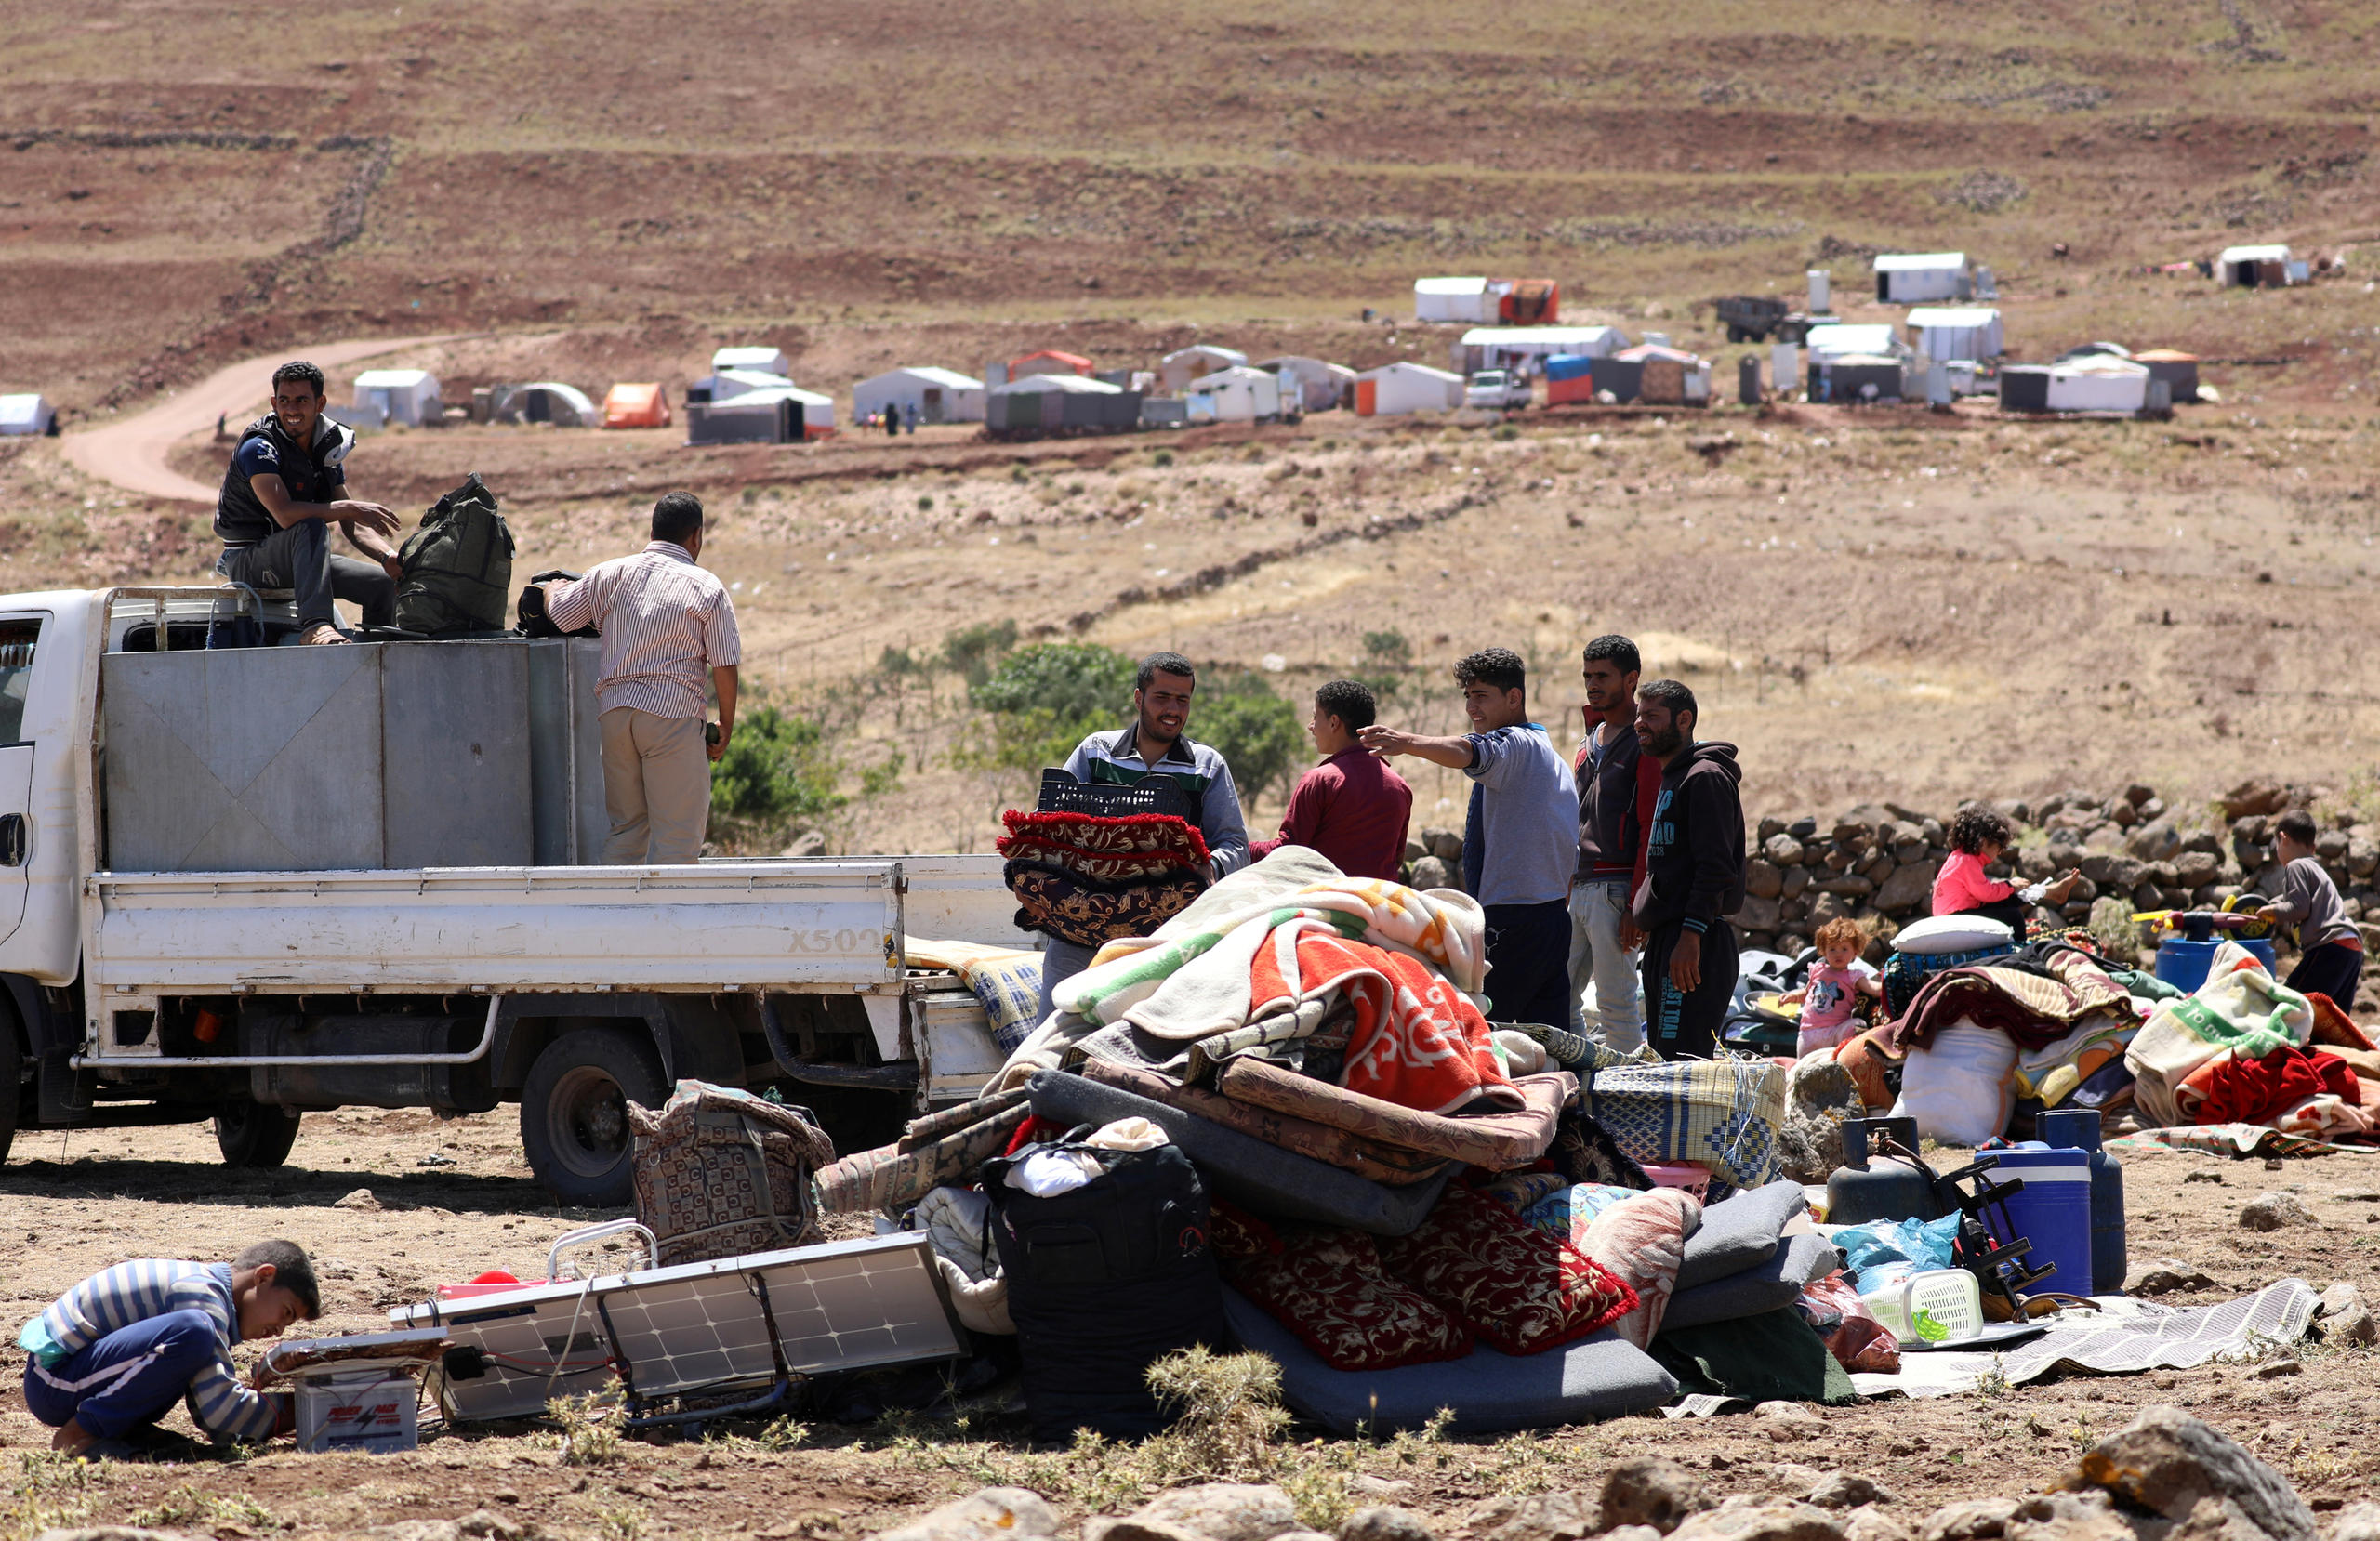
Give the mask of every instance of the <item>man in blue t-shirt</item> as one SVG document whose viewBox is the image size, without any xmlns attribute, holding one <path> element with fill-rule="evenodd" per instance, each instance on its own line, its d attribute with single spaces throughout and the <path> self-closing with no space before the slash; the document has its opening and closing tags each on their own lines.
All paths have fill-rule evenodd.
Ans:
<svg viewBox="0 0 2380 1541">
<path fill-rule="evenodd" d="M 347 498 L 343 462 L 355 439 L 350 428 L 322 416 L 326 401 L 324 373 L 311 362 L 291 362 L 275 370 L 272 379 L 272 412 L 244 430 L 224 478 L 214 528 L 226 547 L 215 569 L 220 575 L 258 588 L 294 589 L 302 641 L 333 644 L 346 640 L 336 626 L 335 598 L 360 605 L 364 626 L 393 626 L 396 581 L 403 575 L 397 554 L 383 537 L 397 530 L 398 517 L 382 505 Z M 328 527 L 334 522 L 370 562 L 331 554 Z"/>
<path fill-rule="evenodd" d="M 1488 1013 L 1491 1020 L 1574 1027 L 1579 1005 L 1568 987 L 1569 891 L 1578 859 L 1578 798 L 1571 769 L 1541 726 L 1528 720 L 1525 661 L 1508 648 L 1490 648 L 1461 659 L 1453 668 L 1474 731 L 1461 736 L 1424 737 L 1377 725 L 1362 731 L 1363 746 L 1382 757 L 1408 753 L 1464 772 L 1475 785 L 1464 837 L 1465 887 L 1486 909 Z"/>
</svg>

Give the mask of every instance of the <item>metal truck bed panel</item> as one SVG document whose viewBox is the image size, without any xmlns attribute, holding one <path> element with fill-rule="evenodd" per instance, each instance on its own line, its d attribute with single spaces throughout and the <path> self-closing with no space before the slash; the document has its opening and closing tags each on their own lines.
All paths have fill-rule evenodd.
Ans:
<svg viewBox="0 0 2380 1541">
<path fill-rule="evenodd" d="M 498 867 L 292 874 L 97 874 L 86 881 L 91 981 L 103 991 L 151 990 L 168 993 L 403 991 L 583 989 L 690 991 L 810 985 L 861 986 L 896 982 L 899 861 L 808 862 L 660 867 Z"/>
</svg>

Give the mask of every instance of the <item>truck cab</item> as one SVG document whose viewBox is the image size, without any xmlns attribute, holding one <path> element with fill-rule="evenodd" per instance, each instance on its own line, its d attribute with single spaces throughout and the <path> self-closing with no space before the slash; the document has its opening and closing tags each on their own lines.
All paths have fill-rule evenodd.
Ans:
<svg viewBox="0 0 2380 1541">
<path fill-rule="evenodd" d="M 1467 407 L 1501 411 L 1525 408 L 1532 403 L 1532 388 L 1527 376 L 1516 370 L 1491 369 L 1480 371 L 1471 375 L 1465 385 L 1464 401 Z"/>
<path fill-rule="evenodd" d="M 566 1203 L 616 1205 L 628 1192 L 627 1100 L 656 1106 L 680 1077 L 764 1089 L 813 1105 L 840 1148 L 880 1142 L 929 1104 L 963 1100 L 998 1063 L 978 1005 L 954 974 L 907 967 L 909 936 L 1026 947 L 994 856 L 707 861 L 681 866 L 599 866 L 604 821 L 592 685 L 596 643 L 570 639 L 286 646 L 295 616 L 243 589 L 195 587 L 61 591 L 0 597 L 0 1155 L 17 1129 L 211 1121 L 227 1163 L 270 1167 L 288 1157 L 306 1112 L 353 1104 L 470 1113 L 518 1103 L 524 1151 L 540 1181 Z"/>
</svg>

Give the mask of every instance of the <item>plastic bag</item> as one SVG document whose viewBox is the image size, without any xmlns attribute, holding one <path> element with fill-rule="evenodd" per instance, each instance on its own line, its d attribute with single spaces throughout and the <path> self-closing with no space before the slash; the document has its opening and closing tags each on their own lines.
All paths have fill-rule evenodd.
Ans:
<svg viewBox="0 0 2380 1541">
<path fill-rule="evenodd" d="M 1896 1337 L 1865 1304 L 1844 1273 L 1839 1271 L 1806 1284 L 1795 1302 L 1797 1311 L 1825 1342 L 1831 1354 L 1845 1370 L 1890 1374 L 1898 1372 L 1900 1358 Z"/>
<path fill-rule="evenodd" d="M 1857 1282 L 1857 1293 L 1870 1294 L 1904 1281 L 1919 1272 L 1952 1268 L 1959 1217 L 1955 1214 L 1935 1220 L 1883 1220 L 1842 1228 L 1832 1232 L 1831 1241 L 1844 1252 L 1846 1266 Z"/>
<path fill-rule="evenodd" d="M 1892 1115 L 1916 1118 L 1921 1135 L 1950 1145 L 1973 1147 L 2004 1131 L 2013 1110 L 2017 1047 L 2006 1034 L 1963 1018 L 1938 1030 L 1927 1047 L 1911 1049 L 1904 1059 L 1901 1093 Z"/>
</svg>

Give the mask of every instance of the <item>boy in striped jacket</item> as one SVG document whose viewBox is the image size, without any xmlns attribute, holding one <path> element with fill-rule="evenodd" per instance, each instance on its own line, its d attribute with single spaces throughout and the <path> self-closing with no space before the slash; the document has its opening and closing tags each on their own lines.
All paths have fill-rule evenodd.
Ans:
<svg viewBox="0 0 2380 1541">
<path fill-rule="evenodd" d="M 138 1455 L 176 1400 L 185 1400 L 195 1423 L 217 1442 L 258 1442 L 294 1427 L 294 1405 L 288 1393 L 264 1393 L 237 1379 L 230 1353 L 237 1342 L 274 1338 L 296 1322 L 320 1316 L 319 1286 L 306 1252 L 291 1241 L 272 1240 L 251 1245 L 228 1264 L 140 1258 L 117 1265 L 76 1285 L 26 1326 L 18 1342 L 30 1354 L 23 1386 L 27 1409 L 55 1430 L 53 1450 L 95 1457 Z"/>
</svg>

